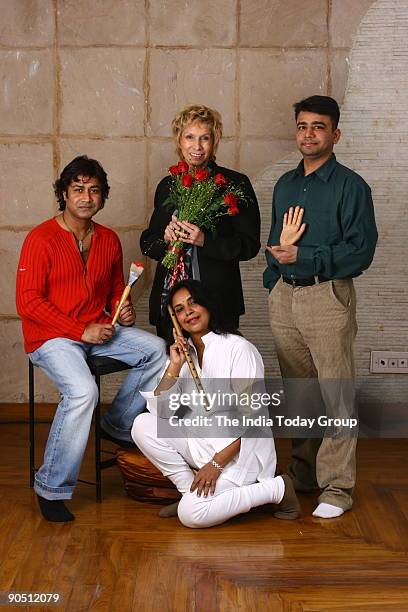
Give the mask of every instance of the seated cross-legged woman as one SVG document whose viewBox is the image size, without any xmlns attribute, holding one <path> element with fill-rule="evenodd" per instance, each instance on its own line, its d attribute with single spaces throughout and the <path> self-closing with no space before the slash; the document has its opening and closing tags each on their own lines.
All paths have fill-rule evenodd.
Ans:
<svg viewBox="0 0 408 612">
<path fill-rule="evenodd" d="M 216 309 L 208 294 L 198 281 L 186 280 L 177 284 L 170 293 L 169 302 L 173 308 L 184 335 L 179 337 L 174 331 L 174 341 L 169 350 L 169 360 L 161 380 L 155 391 L 144 393 L 149 411 L 136 417 L 132 430 L 132 436 L 136 444 L 154 465 L 173 482 L 182 495 L 180 502 L 173 504 L 166 516 L 178 514 L 180 520 L 186 527 L 201 528 L 217 525 L 236 515 L 247 512 L 254 507 L 271 503 L 276 504 L 274 517 L 284 519 L 294 519 L 299 516 L 300 507 L 290 479 L 287 475 L 275 477 L 276 455 L 273 438 L 270 433 L 264 437 L 197 437 L 191 429 L 191 435 L 181 436 L 170 432 L 168 437 L 157 431 L 160 417 L 157 413 L 159 403 L 167 398 L 191 389 L 192 377 L 182 348 L 188 346 L 194 364 L 201 377 L 207 381 L 221 378 L 223 389 L 227 380 L 231 393 L 245 381 L 263 380 L 264 368 L 261 356 L 254 346 L 234 330 L 230 330 L 217 322 Z M 211 419 L 211 411 L 201 413 Z"/>
</svg>

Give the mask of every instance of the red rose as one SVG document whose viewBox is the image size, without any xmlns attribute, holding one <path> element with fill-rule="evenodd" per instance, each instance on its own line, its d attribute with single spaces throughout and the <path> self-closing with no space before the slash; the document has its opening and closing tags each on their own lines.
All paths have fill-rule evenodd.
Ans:
<svg viewBox="0 0 408 612">
<path fill-rule="evenodd" d="M 209 172 L 203 168 L 198 168 L 195 173 L 195 179 L 200 182 L 205 181 L 209 176 Z"/>
<path fill-rule="evenodd" d="M 239 214 L 239 210 L 237 206 L 230 206 L 228 209 L 228 215 L 233 216 L 237 215 Z"/>
<path fill-rule="evenodd" d="M 234 193 L 229 193 L 225 195 L 224 196 L 224 201 L 229 207 L 233 207 L 237 208 L 238 199 L 237 198 Z"/>
<path fill-rule="evenodd" d="M 192 175 L 187 173 L 182 176 L 181 181 L 183 187 L 189 188 L 191 187 L 193 182 L 193 178 Z"/>
<path fill-rule="evenodd" d="M 189 168 L 188 164 L 184 161 L 180 161 L 177 166 L 179 170 L 180 173 L 183 173 L 188 172 Z"/>
<path fill-rule="evenodd" d="M 169 168 L 169 172 L 173 175 L 177 175 L 180 174 L 180 169 L 179 171 L 178 165 L 174 165 Z"/>
<path fill-rule="evenodd" d="M 220 173 L 217 173 L 214 178 L 214 183 L 218 186 L 224 186 L 228 184 L 228 181 L 224 175 Z"/>
</svg>

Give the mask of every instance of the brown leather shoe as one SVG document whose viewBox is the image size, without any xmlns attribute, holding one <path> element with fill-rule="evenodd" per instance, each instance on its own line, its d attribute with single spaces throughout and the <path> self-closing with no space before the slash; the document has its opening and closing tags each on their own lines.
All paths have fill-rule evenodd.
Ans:
<svg viewBox="0 0 408 612">
<path fill-rule="evenodd" d="M 291 478 L 286 474 L 282 474 L 281 476 L 284 482 L 285 488 L 284 495 L 277 507 L 277 511 L 272 515 L 276 518 L 284 520 L 292 520 L 296 519 L 300 516 L 301 512 L 300 504 L 295 491 Z"/>
</svg>

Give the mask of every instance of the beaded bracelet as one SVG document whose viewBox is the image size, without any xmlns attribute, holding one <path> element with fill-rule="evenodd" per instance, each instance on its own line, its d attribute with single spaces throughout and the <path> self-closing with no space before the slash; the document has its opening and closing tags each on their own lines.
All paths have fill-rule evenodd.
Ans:
<svg viewBox="0 0 408 612">
<path fill-rule="evenodd" d="M 224 468 L 213 459 L 211 460 L 211 464 L 215 467 L 221 472 L 222 472 Z"/>
</svg>

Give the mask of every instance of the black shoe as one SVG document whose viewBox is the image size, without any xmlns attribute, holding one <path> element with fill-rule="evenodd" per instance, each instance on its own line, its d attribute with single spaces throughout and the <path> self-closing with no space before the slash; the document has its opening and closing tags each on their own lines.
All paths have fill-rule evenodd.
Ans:
<svg viewBox="0 0 408 612">
<path fill-rule="evenodd" d="M 109 441 L 125 449 L 133 449 L 137 448 L 134 442 L 132 441 L 124 440 L 117 438 L 113 436 L 107 432 L 101 427 L 100 428 L 100 436 L 101 438 Z"/>
</svg>

